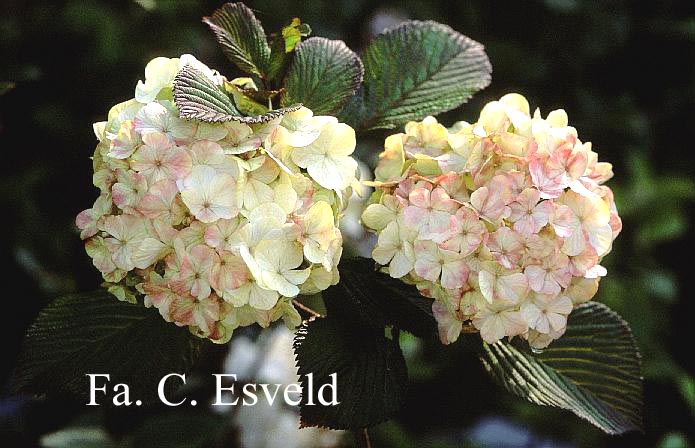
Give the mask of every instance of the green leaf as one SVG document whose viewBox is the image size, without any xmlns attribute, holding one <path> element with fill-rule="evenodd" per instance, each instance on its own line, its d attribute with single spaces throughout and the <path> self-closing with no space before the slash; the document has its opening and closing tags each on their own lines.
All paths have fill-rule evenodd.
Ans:
<svg viewBox="0 0 695 448">
<path fill-rule="evenodd" d="M 596 302 L 589 302 L 576 308 L 570 316 L 566 333 L 552 344 L 539 355 L 534 355 L 507 342 L 499 342 L 484 346 L 481 359 L 486 370 L 509 391 L 534 403 L 567 409 L 610 434 L 620 434 L 642 428 L 642 380 L 640 372 L 640 356 L 628 324 L 617 314 L 604 305 Z"/>
<path fill-rule="evenodd" d="M 240 91 L 246 96 L 250 99 L 260 104 L 267 104 L 269 100 L 275 99 L 283 90 L 256 90 L 248 88 L 240 87 Z"/>
<path fill-rule="evenodd" d="M 283 116 L 285 113 L 299 109 L 301 104 L 291 106 L 281 109 L 269 111 L 261 115 L 243 116 L 231 98 L 223 91 L 221 87 L 217 86 L 208 78 L 204 74 L 190 66 L 185 66 L 175 77 L 173 85 L 174 101 L 179 112 L 181 118 L 199 120 L 211 123 L 234 121 L 245 123 L 263 123 Z M 248 111 L 248 102 L 240 105 Z"/>
<path fill-rule="evenodd" d="M 268 77 L 271 81 L 283 78 L 289 61 L 289 55 L 301 41 L 302 37 L 306 37 L 311 34 L 311 29 L 309 25 L 301 22 L 299 18 L 294 18 L 290 24 L 284 27 L 281 31 L 274 36 L 271 45 L 271 51 Z"/>
<path fill-rule="evenodd" d="M 363 104 L 350 104 L 347 108 L 351 112 L 361 111 L 361 115 L 349 117 L 357 127 L 366 129 L 387 128 L 396 128 L 411 120 L 416 120 L 453 109 L 464 103 L 477 91 L 489 85 L 491 78 L 491 65 L 482 45 L 444 25 L 431 21 L 409 21 L 383 32 L 375 38 L 367 48 L 363 56 L 365 72 L 363 94 L 351 101 Z"/>
<path fill-rule="evenodd" d="M 313 37 L 300 43 L 295 50 L 296 54 L 290 66 L 285 82 L 286 91 L 282 100 L 283 105 L 301 102 L 317 115 L 334 114 L 354 95 L 362 82 L 364 70 L 360 58 L 341 41 L 328 39 L 320 37 Z"/>
<path fill-rule="evenodd" d="M 418 305 L 407 303 L 410 298 L 417 303 L 427 301 L 423 296 L 403 298 L 397 287 L 390 291 L 394 286 L 391 281 L 399 281 L 374 271 L 374 263 L 366 259 L 343 260 L 340 265 L 342 281 L 324 291 L 323 296 L 328 316 L 303 323 L 296 335 L 294 345 L 299 375 L 304 391 L 308 390 L 308 373 L 313 375 L 313 402 L 317 403 L 316 391 L 323 385 L 331 382 L 330 374 L 337 373 L 337 394 L 340 404 L 336 406 L 309 405 L 308 391 L 300 402 L 301 426 L 317 426 L 335 429 L 358 429 L 373 426 L 386 420 L 396 413 L 403 403 L 407 384 L 407 368 L 396 336 L 391 339 L 385 337 L 385 325 L 393 321 L 392 308 L 404 307 L 403 313 L 411 313 L 427 322 L 426 311 L 417 310 Z M 431 325 L 436 326 L 430 313 Z M 389 306 L 388 310 L 383 306 L 387 301 Z"/>
<path fill-rule="evenodd" d="M 294 18 L 291 23 L 291 24 L 283 28 L 281 33 L 284 43 L 284 47 L 285 53 L 289 53 L 293 51 L 296 46 L 301 42 L 301 38 L 309 36 L 312 30 L 310 26 L 306 23 L 302 24 L 299 18 Z"/>
<path fill-rule="evenodd" d="M 202 20 L 212 29 L 226 56 L 244 72 L 255 74 L 262 77 L 266 75 L 270 58 L 270 49 L 267 42 L 266 36 L 261 24 L 250 9 L 242 2 L 225 4 L 214 12 L 211 17 L 206 17 Z"/>
<path fill-rule="evenodd" d="M 362 315 L 363 321 L 372 322 L 377 326 L 393 325 L 420 337 L 428 337 L 437 334 L 437 325 L 432 313 L 432 300 L 421 295 L 416 287 L 405 283 L 399 279 L 395 279 L 384 273 L 375 270 L 375 264 L 372 260 L 364 258 L 344 259 L 340 264 L 341 282 L 328 290 L 323 294 L 337 296 L 336 301 L 344 307 L 350 307 L 348 312 Z"/>
<path fill-rule="evenodd" d="M 245 115 L 251 115 L 255 116 L 262 115 L 268 112 L 269 110 L 267 106 L 250 97 L 251 89 L 245 89 L 231 82 L 225 81 L 224 85 L 225 91 L 231 94 L 235 105 L 240 112 Z"/>
<path fill-rule="evenodd" d="M 281 34 L 279 35 L 276 34 L 273 38 L 271 44 L 271 51 L 268 74 L 268 79 L 274 82 L 274 86 L 276 86 L 280 80 L 284 77 L 289 60 L 289 55 L 285 51 L 285 41 Z"/>
<path fill-rule="evenodd" d="M 202 341 L 192 335 L 185 329 L 164 321 L 157 310 L 119 301 L 103 289 L 95 292 L 62 296 L 50 303 L 40 314 L 28 330 L 20 355 L 14 378 L 17 389 L 38 394 L 65 393 L 85 398 L 89 393 L 89 380 L 86 373 L 102 373 L 111 375 L 110 382 L 112 386 L 119 382 L 128 383 L 132 400 L 155 397 L 159 380 L 168 373 L 184 372 L 190 368 L 197 357 Z M 110 403 L 104 397 L 102 403 Z"/>
<path fill-rule="evenodd" d="M 300 405 L 301 427 L 316 426 L 334 429 L 356 429 L 370 427 L 386 420 L 396 413 L 403 403 L 407 384 L 407 371 L 404 358 L 396 342 L 385 338 L 383 328 L 379 331 L 371 327 L 362 325 L 349 315 L 343 315 L 329 307 L 328 316 L 304 323 L 297 331 L 294 346 L 303 394 Z M 335 406 L 323 406 L 318 402 L 317 393 L 322 385 L 330 383 L 329 375 L 337 373 L 337 397 L 339 404 Z M 309 405 L 308 376 L 313 373 L 313 405 Z M 326 399 L 331 400 L 330 396 L 326 393 Z"/>
</svg>

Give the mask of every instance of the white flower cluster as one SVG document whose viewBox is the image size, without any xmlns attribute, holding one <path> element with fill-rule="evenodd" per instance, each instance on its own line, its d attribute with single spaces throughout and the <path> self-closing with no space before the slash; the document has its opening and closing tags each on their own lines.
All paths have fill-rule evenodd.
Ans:
<svg viewBox="0 0 695 448">
<path fill-rule="evenodd" d="M 607 273 L 599 263 L 608 252 L 621 227 L 610 188 L 602 184 L 612 176 L 612 165 L 599 161 L 590 143 L 581 143 L 563 110 L 552 111 L 544 120 L 538 110 L 531 116 L 527 100 L 519 94 L 510 94 L 485 106 L 477 123 L 460 122 L 449 130 L 432 118 L 406 124 L 406 132 L 389 136 L 376 171 L 376 191 L 362 217 L 363 224 L 378 233 L 378 241 L 372 257 L 394 277 L 416 285 L 424 295 L 435 299 L 433 311 L 438 323 L 442 342 L 448 343 L 457 339 L 464 325 L 479 330 L 484 341 L 491 342 L 518 335 L 527 339 L 533 348 L 543 348 L 564 333 L 568 316 L 576 304 L 589 300 L 597 291 L 599 278 Z"/>
<path fill-rule="evenodd" d="M 301 320 L 290 299 L 301 293 L 312 294 L 338 282 L 337 266 L 342 250 L 342 237 L 337 225 L 354 182 L 357 164 L 351 155 L 355 147 L 355 131 L 332 116 L 314 116 L 306 107 L 266 123 L 249 125 L 237 122 L 213 124 L 180 119 L 172 97 L 172 82 L 179 69 L 190 64 L 219 86 L 226 80 L 188 54 L 176 59 L 156 58 L 147 65 L 145 82 L 138 82 L 134 98 L 111 108 L 107 121 L 93 125 L 99 143 L 93 156 L 94 184 L 101 192 L 93 207 L 78 214 L 76 222 L 95 266 L 100 270 L 111 292 L 122 300 L 136 301 L 137 293 L 144 295 L 144 305 L 156 307 L 164 318 L 216 342 L 227 342 L 235 328 L 257 323 L 264 327 L 281 317 L 292 327 Z"/>
</svg>

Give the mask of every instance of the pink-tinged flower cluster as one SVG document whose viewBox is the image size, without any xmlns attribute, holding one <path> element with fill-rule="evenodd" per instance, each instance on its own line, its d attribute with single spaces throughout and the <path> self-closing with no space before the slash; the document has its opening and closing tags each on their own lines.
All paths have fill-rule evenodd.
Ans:
<svg viewBox="0 0 695 448">
<path fill-rule="evenodd" d="M 612 165 L 599 161 L 590 144 L 581 142 L 563 110 L 554 110 L 543 119 L 538 109 L 531 116 L 527 100 L 519 94 L 509 94 L 484 106 L 477 123 L 458 122 L 448 130 L 432 117 L 406 124 L 405 133 L 388 136 L 376 170 L 375 192 L 362 216 L 362 223 L 379 235 L 372 257 L 391 276 L 416 285 L 423 295 L 434 299 L 433 308 L 443 344 L 455 341 L 464 328 L 477 329 L 485 341 L 491 343 L 506 337 L 522 336 L 535 348 L 543 348 L 563 334 L 573 306 L 592 299 L 606 270 L 599 263 L 608 252 L 621 227 L 611 189 L 602 184 L 612 177 Z"/>
<path fill-rule="evenodd" d="M 88 253 L 106 281 L 105 286 L 120 299 L 136 302 L 142 297 L 146 306 L 156 306 L 164 319 L 189 328 L 193 334 L 219 342 L 227 342 L 235 328 L 257 323 L 264 327 L 281 317 L 290 326 L 297 326 L 301 320 L 291 301 L 296 295 L 317 293 L 338 282 L 337 266 L 342 250 L 342 238 L 337 224 L 355 179 L 356 161 L 350 156 L 355 147 L 354 130 L 333 117 L 315 116 L 306 107 L 266 123 L 249 125 L 236 122 L 211 124 L 180 119 L 172 98 L 172 81 L 179 68 L 190 63 L 219 85 L 226 80 L 187 54 L 177 59 L 156 58 L 146 68 L 146 81 L 138 83 L 135 98 L 112 107 L 107 121 L 93 125 L 99 142 L 93 156 L 94 184 L 101 192 L 93 207 L 80 213 L 75 219 Z"/>
</svg>

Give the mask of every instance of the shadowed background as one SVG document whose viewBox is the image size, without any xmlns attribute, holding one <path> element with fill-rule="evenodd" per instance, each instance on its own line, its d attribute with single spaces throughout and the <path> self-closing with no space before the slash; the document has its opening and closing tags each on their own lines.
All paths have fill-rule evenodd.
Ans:
<svg viewBox="0 0 695 448">
<path fill-rule="evenodd" d="M 522 2 L 444 1 L 372 2 L 355 0 L 286 2 L 248 1 L 269 34 L 278 30 L 296 15 L 312 26 L 314 35 L 343 40 L 358 53 L 382 29 L 406 19 L 430 19 L 442 22 L 484 44 L 493 66 L 492 84 L 461 108 L 439 117 L 446 125 L 461 119 L 474 122 L 482 104 L 513 90 L 523 94 L 544 113 L 562 106 L 583 140 L 592 142 L 602 161 L 612 161 L 616 175 L 610 183 L 625 227 L 604 263 L 609 270 L 597 297 L 629 320 L 644 356 L 646 435 L 607 437 L 567 412 L 528 405 L 493 385 L 463 344 L 443 349 L 435 343 L 404 340 L 412 382 L 405 407 L 394 420 L 373 430 L 376 446 L 412 447 L 421 446 L 637 446 L 686 447 L 695 442 L 695 359 L 692 355 L 692 323 L 695 307 L 689 283 L 692 267 L 694 182 L 692 128 L 695 123 L 695 4 L 689 1 L 651 2 L 556 0 Z M 144 78 L 144 65 L 153 57 L 189 53 L 231 78 L 235 73 L 200 20 L 221 4 L 213 1 L 79 1 L 53 2 L 4 0 L 0 13 L 0 143 L 3 156 L 0 179 L 0 206 L 5 217 L 2 244 L 4 297 L 3 354 L 0 382 L 6 385 L 25 329 L 48 300 L 62 292 L 92 290 L 101 283 L 74 228 L 74 215 L 91 205 L 98 193 L 91 185 L 91 156 L 96 142 L 90 124 L 103 120 L 110 106 L 132 97 L 136 80 Z M 13 396 L 5 385 L 0 402 L 0 438 L 20 446 L 34 446 L 41 435 L 62 428 L 85 411 L 80 403 L 59 405 Z M 362 137 L 356 155 L 372 168 L 385 134 L 378 132 Z M 116 439 L 138 426 L 133 418 L 119 414 L 98 417 Z M 152 426 L 165 433 L 177 421 L 169 419 Z M 209 354 L 211 367 L 225 354 L 219 349 Z M 140 411 L 138 419 L 150 418 L 148 411 Z"/>
</svg>

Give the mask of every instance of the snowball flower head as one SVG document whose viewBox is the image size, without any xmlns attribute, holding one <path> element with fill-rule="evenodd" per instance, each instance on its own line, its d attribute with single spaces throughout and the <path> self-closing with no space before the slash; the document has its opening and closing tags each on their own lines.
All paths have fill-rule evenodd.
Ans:
<svg viewBox="0 0 695 448">
<path fill-rule="evenodd" d="M 520 94 L 509 94 L 484 106 L 477 123 L 459 122 L 448 129 L 431 117 L 405 125 L 405 132 L 388 136 L 376 170 L 375 191 L 362 216 L 362 224 L 379 235 L 372 256 L 385 272 L 417 287 L 423 295 L 434 299 L 433 309 L 442 342 L 451 343 L 458 338 L 464 327 L 478 331 L 485 342 L 492 343 L 506 337 L 521 336 L 535 348 L 543 348 L 562 335 L 573 307 L 592 298 L 606 270 L 600 264 L 622 227 L 610 188 L 603 185 L 612 175 L 611 164 L 600 162 L 590 143 L 581 142 L 563 110 L 552 111 L 544 119 L 538 109 L 531 116 L 528 101 Z"/>
<path fill-rule="evenodd" d="M 176 59 L 156 58 L 146 66 L 145 80 L 138 83 L 134 98 L 111 108 L 107 121 L 93 125 L 99 142 L 93 155 L 94 184 L 101 191 L 93 207 L 80 213 L 75 220 L 87 251 L 104 278 L 106 287 L 119 298 L 157 308 L 163 318 L 180 326 L 187 326 L 194 334 L 219 342 L 227 341 L 236 327 L 257 323 L 264 327 L 281 318 L 292 328 L 302 321 L 291 300 L 299 294 L 314 294 L 338 282 L 337 266 L 342 252 L 342 237 L 337 225 L 355 179 L 356 161 L 350 157 L 355 147 L 354 130 L 333 117 L 316 116 L 305 107 L 268 122 L 249 125 L 237 122 L 213 124 L 180 119 L 172 97 L 172 82 L 179 69 L 189 64 L 220 86 L 226 79 L 188 54 Z"/>
</svg>

